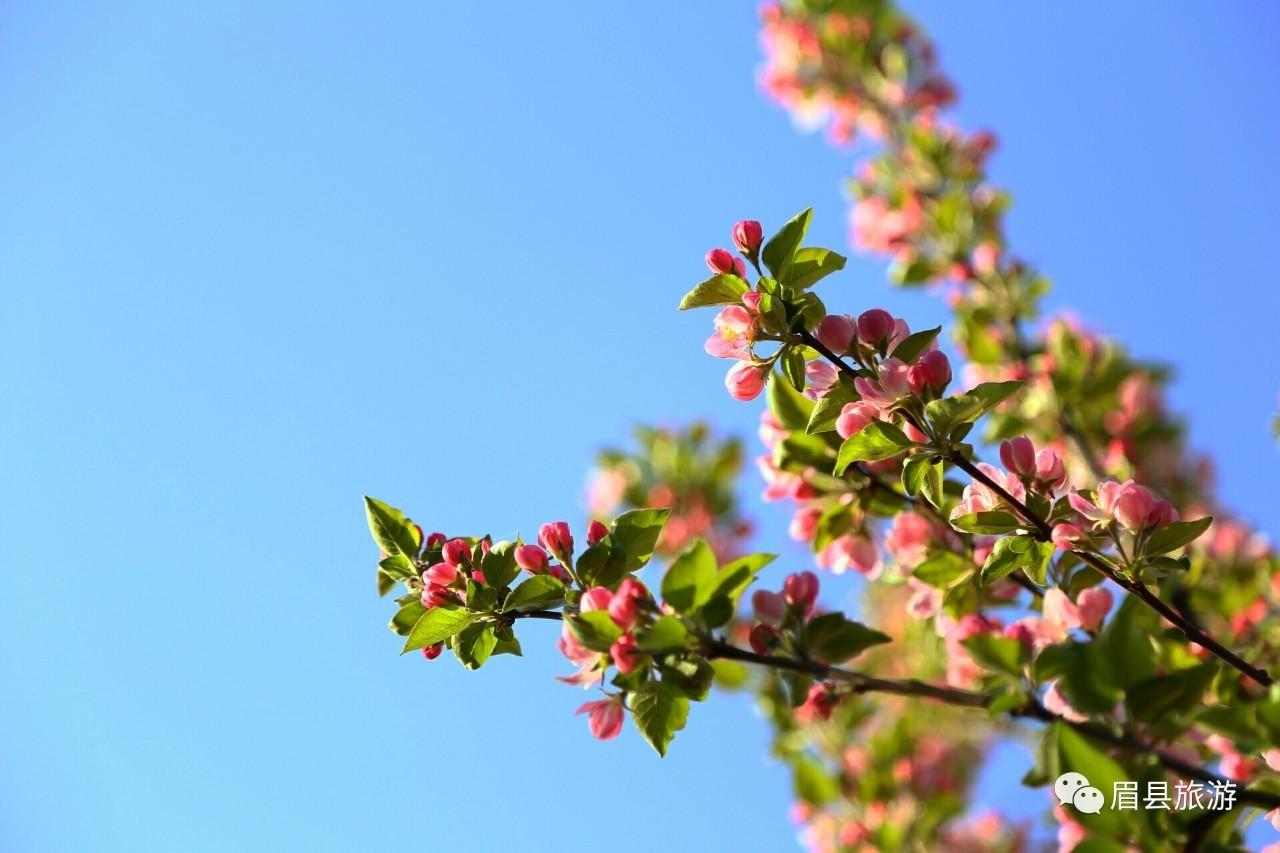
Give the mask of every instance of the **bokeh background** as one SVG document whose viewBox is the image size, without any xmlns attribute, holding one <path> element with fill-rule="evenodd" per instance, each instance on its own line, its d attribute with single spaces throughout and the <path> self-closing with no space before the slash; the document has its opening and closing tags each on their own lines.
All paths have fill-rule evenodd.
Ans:
<svg viewBox="0 0 1280 853">
<path fill-rule="evenodd" d="M 553 651 L 554 625 L 522 625 L 526 658 L 497 658 L 478 673 L 395 653 L 359 501 L 368 492 L 402 506 L 430 529 L 510 535 L 552 518 L 582 519 L 583 478 L 597 446 L 625 441 L 631 423 L 706 418 L 750 435 L 759 408 L 730 402 L 720 383 L 725 366 L 701 353 L 710 314 L 677 315 L 673 307 L 738 217 L 774 225 L 812 203 L 815 243 L 846 247 L 845 154 L 799 132 L 756 91 L 756 13 L 748 3 L 227 4 L 40 2 L 0 6 L 0 463 L 0 680 L 0 847 L 10 851 L 321 850 L 788 850 L 788 775 L 765 756 L 767 731 L 744 696 L 701 705 L 663 762 L 633 732 L 599 745 L 572 714 L 583 694 L 550 680 L 569 666 Z M 959 4 L 908 2 L 934 37 L 962 96 L 962 121 L 1000 133 L 994 175 L 1017 195 L 1011 241 L 1057 281 L 1051 301 L 1177 368 L 1174 404 L 1189 414 L 1194 445 L 1216 450 L 1225 500 L 1264 529 L 1280 530 L 1274 487 L 1280 459 L 1267 425 L 1277 401 L 1277 168 L 1280 9 L 1270 4 Z M 882 305 L 924 327 L 946 318 L 930 295 L 890 291 L 878 262 L 857 260 L 820 290 L 841 311 Z M 984 775 L 977 800 L 1036 820 L 1047 798 L 1017 785 L 1028 760 L 1008 745 Z M 777 548 L 787 519 L 757 501 L 758 481 L 748 472 L 749 507 L 768 546 Z M 827 585 L 830 603 L 855 601 L 847 581 Z M 776 577 L 808 560 L 790 545 Z"/>
</svg>

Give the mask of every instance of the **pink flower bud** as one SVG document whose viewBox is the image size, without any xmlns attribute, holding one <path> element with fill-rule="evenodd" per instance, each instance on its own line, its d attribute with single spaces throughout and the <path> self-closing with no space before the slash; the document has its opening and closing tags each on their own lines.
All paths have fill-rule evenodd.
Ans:
<svg viewBox="0 0 1280 853">
<path fill-rule="evenodd" d="M 732 237 L 735 244 L 740 251 L 748 256 L 753 256 L 761 245 L 763 236 L 761 224 L 757 221 L 751 220 L 743 220 L 735 224 L 732 230 Z"/>
<path fill-rule="evenodd" d="M 756 291 L 748 291 L 742 295 L 741 302 L 751 316 L 756 316 L 759 314 L 760 304 L 763 294 Z"/>
<path fill-rule="evenodd" d="M 572 577 L 564 567 L 558 564 L 553 564 L 547 567 L 547 573 L 566 584 L 568 584 L 572 581 Z"/>
<path fill-rule="evenodd" d="M 434 532 L 426 537 L 426 548 L 429 550 L 442 547 L 446 540 L 445 534 L 438 532 Z"/>
<path fill-rule="evenodd" d="M 439 563 L 430 567 L 423 572 L 423 579 L 430 583 L 445 587 L 452 585 L 458 577 L 458 570 L 455 566 L 448 563 Z"/>
<path fill-rule="evenodd" d="M 846 315 L 836 315 L 832 314 L 825 317 L 818 325 L 815 331 L 816 336 L 821 343 L 836 354 L 844 354 L 850 351 L 856 338 L 856 326 L 852 318 Z"/>
<path fill-rule="evenodd" d="M 446 543 L 443 547 L 443 559 L 452 566 L 462 566 L 469 562 L 471 553 L 471 547 L 464 539 L 456 538 Z"/>
<path fill-rule="evenodd" d="M 1079 593 L 1076 601 L 1080 627 L 1087 631 L 1095 631 L 1099 629 L 1113 604 L 1113 597 L 1110 591 L 1102 587 L 1091 587 Z"/>
<path fill-rule="evenodd" d="M 584 703 L 577 711 L 578 716 L 583 713 L 588 713 L 589 730 L 594 737 L 600 740 L 608 740 L 620 734 L 625 715 L 621 701 L 614 696 L 608 699 Z"/>
<path fill-rule="evenodd" d="M 873 345 L 881 345 L 893 334 L 895 326 L 894 318 L 886 310 L 876 308 L 862 313 L 857 320 L 857 335 L 859 339 Z"/>
<path fill-rule="evenodd" d="M 610 655 L 616 667 L 621 674 L 628 675 L 640 667 L 644 661 L 644 654 L 636 648 L 636 642 L 633 636 L 629 634 L 625 634 L 610 647 Z"/>
<path fill-rule="evenodd" d="M 753 651 L 759 654 L 767 654 L 775 648 L 778 638 L 777 630 L 769 625 L 757 624 L 751 630 L 748 637 L 748 641 Z"/>
<path fill-rule="evenodd" d="M 1009 471 L 1020 476 L 1031 477 L 1035 475 L 1036 469 L 1036 452 L 1032 442 L 1027 436 L 1020 436 L 1001 442 L 999 453 L 1002 462 Z"/>
<path fill-rule="evenodd" d="M 1003 631 L 1003 637 L 1017 640 L 1023 646 L 1029 648 L 1033 647 L 1035 640 L 1035 633 L 1029 625 L 1020 621 L 1007 626 Z"/>
<path fill-rule="evenodd" d="M 1170 502 L 1163 500 L 1157 500 L 1154 504 L 1147 518 L 1147 524 L 1156 527 L 1160 527 L 1177 522 L 1180 516 L 1178 512 Z"/>
<path fill-rule="evenodd" d="M 641 601 L 649 597 L 649 593 L 646 587 L 638 580 L 628 577 L 621 582 L 607 607 L 609 614 L 615 623 L 625 631 L 629 631 L 634 625 L 639 615 Z"/>
<path fill-rule="evenodd" d="M 546 571 L 548 564 L 548 556 L 544 549 L 536 545 L 523 545 L 515 549 L 514 556 L 517 565 L 532 574 L 536 574 Z"/>
<path fill-rule="evenodd" d="M 1051 540 L 1058 549 L 1065 551 L 1071 550 L 1075 544 L 1085 538 L 1085 533 L 1079 526 L 1073 523 L 1066 522 L 1055 525 L 1051 533 Z"/>
<path fill-rule="evenodd" d="M 479 584 L 487 584 L 487 580 L 482 570 L 474 569 L 472 572 L 472 579 Z"/>
<path fill-rule="evenodd" d="M 596 586 L 583 593 L 580 604 L 580 612 L 589 612 L 597 610 L 607 610 L 613 598 L 613 594 L 608 588 Z"/>
<path fill-rule="evenodd" d="M 434 645 L 423 647 L 421 651 L 425 659 L 429 660 L 433 660 L 439 657 L 442 652 L 444 647 L 443 643 L 436 643 Z"/>
<path fill-rule="evenodd" d="M 422 592 L 420 598 L 422 605 L 428 609 L 439 606 L 458 603 L 458 596 L 454 591 L 444 586 L 429 582 Z"/>
<path fill-rule="evenodd" d="M 791 538 L 798 541 L 811 541 L 816 534 L 818 523 L 822 514 L 822 509 L 815 507 L 803 507 L 796 511 L 788 528 L 788 533 Z"/>
<path fill-rule="evenodd" d="M 1131 481 L 1126 481 L 1120 487 L 1114 498 L 1112 510 L 1114 516 L 1123 526 L 1132 531 L 1138 531 L 1144 527 L 1154 507 L 1155 499 L 1147 489 Z"/>
<path fill-rule="evenodd" d="M 741 276 L 745 275 L 745 266 L 742 260 L 731 254 L 727 249 L 717 248 L 708 252 L 705 258 L 706 263 L 711 272 L 717 274 L 729 274 Z"/>
<path fill-rule="evenodd" d="M 763 590 L 757 590 L 752 597 L 752 604 L 756 619 L 763 624 L 774 626 L 781 625 L 786 615 L 787 603 L 781 594 Z"/>
<path fill-rule="evenodd" d="M 1045 484 L 1047 488 L 1054 490 L 1061 489 L 1065 484 L 1067 475 L 1064 464 L 1058 454 L 1050 448 L 1044 448 L 1036 455 L 1035 474 L 1035 479 Z"/>
<path fill-rule="evenodd" d="M 813 610 L 819 590 L 819 580 L 813 572 L 805 571 L 789 575 L 784 582 L 784 595 L 787 603 L 799 609 L 807 615 Z"/>
<path fill-rule="evenodd" d="M 870 423 L 877 419 L 879 410 L 874 404 L 866 401 L 857 401 L 844 405 L 836 422 L 836 430 L 842 439 L 847 439 L 859 432 Z"/>
<path fill-rule="evenodd" d="M 731 396 L 736 400 L 745 402 L 752 400 L 760 394 L 764 387 L 768 369 L 748 362 L 742 361 L 734 365 L 726 375 L 725 384 Z"/>
<path fill-rule="evenodd" d="M 558 559 L 567 562 L 572 556 L 574 544 L 568 523 L 562 521 L 545 523 L 539 528 L 538 541 L 543 548 Z"/>
<path fill-rule="evenodd" d="M 587 532 L 587 539 L 588 545 L 593 545 L 598 543 L 607 537 L 610 533 L 609 528 L 601 522 L 597 520 L 592 520 L 589 525 Z"/>
<path fill-rule="evenodd" d="M 949 360 L 945 354 L 939 350 L 933 350 L 923 354 L 916 363 L 915 367 L 920 368 L 923 374 L 925 387 L 941 393 L 952 380 L 952 372 Z"/>
</svg>

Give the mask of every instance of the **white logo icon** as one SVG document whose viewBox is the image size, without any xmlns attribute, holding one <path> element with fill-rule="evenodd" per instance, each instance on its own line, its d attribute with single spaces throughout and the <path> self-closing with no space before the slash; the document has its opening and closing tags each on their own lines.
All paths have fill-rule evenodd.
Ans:
<svg viewBox="0 0 1280 853">
<path fill-rule="evenodd" d="M 1072 803 L 1080 812 L 1088 814 L 1096 814 L 1101 811 L 1105 803 L 1105 798 L 1103 794 L 1098 788 L 1090 786 L 1088 779 L 1082 774 L 1075 772 L 1067 772 L 1060 775 L 1054 783 L 1054 791 L 1060 803 L 1064 805 Z"/>
</svg>

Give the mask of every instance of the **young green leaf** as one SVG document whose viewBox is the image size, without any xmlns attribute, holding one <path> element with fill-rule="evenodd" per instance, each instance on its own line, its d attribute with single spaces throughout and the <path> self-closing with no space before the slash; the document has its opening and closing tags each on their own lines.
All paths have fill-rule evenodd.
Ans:
<svg viewBox="0 0 1280 853">
<path fill-rule="evenodd" d="M 608 652 L 611 645 L 621 637 L 622 632 L 606 611 L 594 610 L 566 617 L 566 622 L 575 638 L 583 645 L 594 651 Z"/>
<path fill-rule="evenodd" d="M 700 283 L 684 296 L 679 306 L 679 311 L 699 307 L 721 305 L 740 304 L 742 295 L 750 290 L 749 284 L 739 277 L 731 274 L 718 274 Z"/>
<path fill-rule="evenodd" d="M 651 682 L 630 693 L 629 702 L 636 727 L 660 756 L 665 756 L 668 747 L 676 732 L 684 728 L 688 717 L 689 699 L 675 691 L 672 687 L 661 682 Z"/>
<path fill-rule="evenodd" d="M 855 621 L 849 620 L 841 613 L 835 612 L 822 615 L 812 620 L 804 631 L 809 651 L 815 658 L 835 664 L 843 663 L 875 645 L 891 642 L 889 636 Z"/>
<path fill-rule="evenodd" d="M 1008 533 L 1021 527 L 1025 524 L 1008 512 L 1002 511 L 983 511 L 964 515 L 950 521 L 955 528 L 967 532 L 984 535 L 996 535 Z"/>
<path fill-rule="evenodd" d="M 859 461 L 877 461 L 898 455 L 913 444 L 902 431 L 892 424 L 882 421 L 873 421 L 843 442 L 840 448 L 834 473 L 838 476 L 843 474 L 850 465 Z"/>
<path fill-rule="evenodd" d="M 481 557 L 481 567 L 485 580 L 485 585 L 495 589 L 500 589 L 510 584 L 518 575 L 520 570 L 514 558 L 515 544 L 504 540 L 493 545 L 488 552 Z"/>
<path fill-rule="evenodd" d="M 1212 523 L 1213 517 L 1205 517 L 1193 521 L 1172 523 L 1155 531 L 1147 541 L 1144 552 L 1148 557 L 1167 553 L 1190 544 L 1202 535 Z"/>
<path fill-rule="evenodd" d="M 861 398 L 843 377 L 814 405 L 804 430 L 810 434 L 818 434 L 835 430 L 837 421 L 845 405 Z"/>
<path fill-rule="evenodd" d="M 416 557 L 421 545 L 421 536 L 416 527 L 410 523 L 403 513 L 381 501 L 366 496 L 364 500 L 369 529 L 375 542 L 381 550 L 392 556 L 402 555 L 411 560 Z"/>
<path fill-rule="evenodd" d="M 528 578 L 513 589 L 503 604 L 503 611 L 533 610 L 551 607 L 559 604 L 564 600 L 565 586 L 559 579 L 547 574 L 540 574 Z"/>
<path fill-rule="evenodd" d="M 828 249 L 813 247 L 805 247 L 796 251 L 783 279 L 783 283 L 797 291 L 810 287 L 829 274 L 843 269 L 846 263 L 846 257 Z"/>
<path fill-rule="evenodd" d="M 434 645 L 448 639 L 474 622 L 478 615 L 463 609 L 438 606 L 428 610 L 419 618 L 410 631 L 401 654 Z"/>
<path fill-rule="evenodd" d="M 950 551 L 939 551 L 930 556 L 916 567 L 913 573 L 916 578 L 932 586 L 944 589 L 970 572 L 973 568 L 971 562 Z"/>
<path fill-rule="evenodd" d="M 709 599 L 715 586 L 717 566 L 714 552 L 704 540 L 698 539 L 674 560 L 663 579 L 661 589 L 664 601 L 681 613 L 690 613 Z"/>
<path fill-rule="evenodd" d="M 671 513 L 669 508 L 648 508 L 632 510 L 624 513 L 615 519 L 612 530 L 612 540 L 624 556 L 622 563 L 624 572 L 634 571 L 644 566 L 650 560 L 662 529 Z"/>
<path fill-rule="evenodd" d="M 968 649 L 974 660 L 990 671 L 1019 678 L 1021 677 L 1025 660 L 1025 647 L 1016 639 L 992 635 L 977 635 L 961 641 L 963 645 Z"/>
<path fill-rule="evenodd" d="M 923 330 L 912 334 L 902 341 L 892 352 L 892 356 L 910 364 L 928 347 L 941 331 L 941 325 L 932 329 Z"/>
<path fill-rule="evenodd" d="M 471 624 L 453 636 L 451 640 L 451 647 L 458 659 L 468 669 L 477 669 L 485 663 L 494 651 L 497 643 L 494 627 L 490 624 Z"/>
<path fill-rule="evenodd" d="M 683 647 L 687 640 L 688 633 L 683 623 L 678 619 L 669 615 L 663 615 L 656 620 L 653 625 L 636 633 L 636 644 L 639 649 L 650 652 L 675 649 Z"/>
<path fill-rule="evenodd" d="M 781 280 L 794 259 L 807 231 L 812 213 L 811 208 L 798 214 L 786 223 L 781 230 L 766 242 L 761 253 L 761 258 L 765 265 L 772 273 L 774 277 Z"/>
<path fill-rule="evenodd" d="M 797 391 L 789 384 L 774 381 L 767 384 L 766 396 L 769 409 L 782 425 L 789 430 L 803 430 L 808 423 L 814 404 Z M 801 376 L 803 376 L 803 365 L 801 365 Z"/>
</svg>

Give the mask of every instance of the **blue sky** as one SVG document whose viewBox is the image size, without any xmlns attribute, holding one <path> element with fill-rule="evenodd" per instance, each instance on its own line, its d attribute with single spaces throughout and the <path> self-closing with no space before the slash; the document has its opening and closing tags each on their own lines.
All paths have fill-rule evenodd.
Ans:
<svg viewBox="0 0 1280 853">
<path fill-rule="evenodd" d="M 4 472 L 0 617 L 0 834 L 8 850 L 354 850 L 408 843 L 429 850 L 788 849 L 788 778 L 764 756 L 767 732 L 744 698 L 700 706 L 664 762 L 633 734 L 597 745 L 572 712 L 583 696 L 550 680 L 567 667 L 551 648 L 553 626 L 525 627 L 526 659 L 501 658 L 477 673 L 396 655 L 359 504 L 366 492 L 403 506 L 431 529 L 509 534 L 554 517 L 579 519 L 584 473 L 597 446 L 623 441 L 632 422 L 712 417 L 728 429 L 750 431 L 757 409 L 730 403 L 721 386 L 723 366 L 700 352 L 710 317 L 676 314 L 674 305 L 738 217 L 776 224 L 807 205 L 816 207 L 815 242 L 844 245 L 843 155 L 795 129 L 755 91 L 756 27 L 750 4 L 294 4 L 51 4 L 7 4 L 0 13 L 0 275 L 7 303 L 0 317 L 0 455 Z M 913 2 L 963 93 L 962 119 L 1000 132 L 995 174 L 1019 199 L 1010 223 L 1014 244 L 1056 278 L 1053 300 L 1178 369 L 1173 395 L 1197 446 L 1217 448 L 1224 497 L 1267 530 L 1280 530 L 1272 489 L 1279 457 L 1266 427 L 1280 388 L 1275 369 L 1277 141 L 1276 9 L 1260 4 L 1191 7 Z M 853 312 L 877 303 L 929 325 L 945 316 L 928 295 L 891 292 L 877 263 L 864 259 L 823 287 L 828 303 Z M 1011 751 L 984 780 L 980 800 L 1042 802 L 1017 788 L 1024 760 Z M 776 540 L 786 520 L 750 498 L 750 510 Z M 625 819 L 645 814 L 642 836 Z"/>
</svg>

